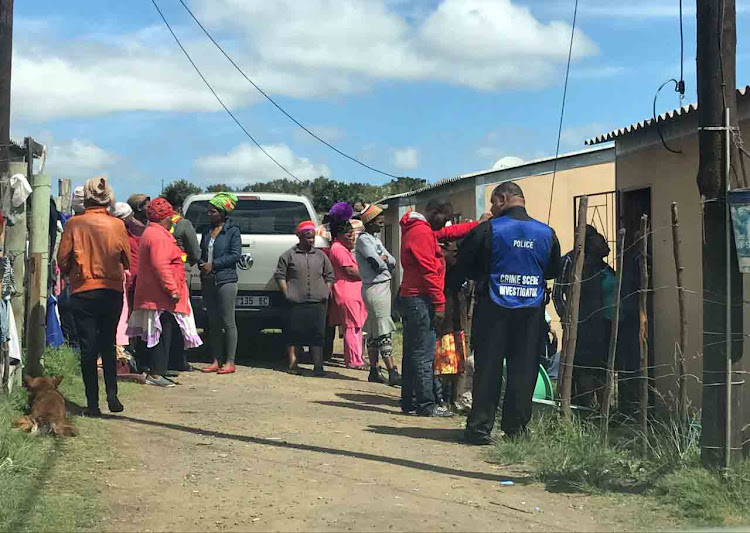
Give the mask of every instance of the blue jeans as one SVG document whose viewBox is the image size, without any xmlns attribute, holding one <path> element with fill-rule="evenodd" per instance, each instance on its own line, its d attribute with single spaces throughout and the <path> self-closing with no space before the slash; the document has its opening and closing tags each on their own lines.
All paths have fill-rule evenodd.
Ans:
<svg viewBox="0 0 750 533">
<path fill-rule="evenodd" d="M 403 345 L 402 376 L 402 411 L 407 412 L 415 409 L 419 414 L 423 414 L 431 410 L 435 405 L 435 399 L 433 390 L 434 362 L 436 339 L 436 335 L 432 327 L 432 320 L 434 316 L 434 306 L 426 296 L 400 297 L 400 310 L 404 324 Z"/>
</svg>

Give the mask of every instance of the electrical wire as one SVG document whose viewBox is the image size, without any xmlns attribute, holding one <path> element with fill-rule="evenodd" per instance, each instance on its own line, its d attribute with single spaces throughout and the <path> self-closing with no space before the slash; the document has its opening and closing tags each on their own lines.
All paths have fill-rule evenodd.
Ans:
<svg viewBox="0 0 750 533">
<path fill-rule="evenodd" d="M 683 0 L 679 0 L 679 17 L 680 25 L 679 23 L 680 33 L 680 80 L 674 90 L 680 94 L 681 102 L 685 95 L 684 66 L 684 39 L 683 16 Z"/>
<path fill-rule="evenodd" d="M 659 94 L 666 85 L 670 83 L 675 83 L 676 87 L 679 86 L 679 82 L 674 79 L 670 79 L 663 83 L 657 90 L 654 97 L 653 102 L 653 122 L 657 130 L 659 137 L 664 148 L 670 152 L 676 154 L 682 154 L 682 149 L 676 149 L 678 150 L 673 149 L 668 146 L 661 130 L 661 126 L 657 116 L 656 107 Z"/>
<path fill-rule="evenodd" d="M 253 87 L 282 113 L 304 131 L 315 139 L 340 155 L 369 170 L 391 178 L 397 179 L 403 176 L 398 176 L 385 171 L 380 170 L 363 162 L 339 149 L 313 132 L 284 109 L 268 94 L 256 83 L 248 77 L 241 67 L 233 60 L 223 48 L 214 38 L 194 14 L 187 5 L 184 0 L 179 0 L 182 5 L 195 22 L 205 34 L 232 65 Z"/>
<path fill-rule="evenodd" d="M 558 131 L 553 171 L 550 196 L 547 224 L 549 224 L 551 218 L 552 202 L 553 198 L 558 161 L 561 139 L 568 85 L 575 31 L 578 7 L 578 0 L 575 0 L 573 14 L 571 35 L 565 76 L 561 109 Z"/>
<path fill-rule="evenodd" d="M 249 132 L 231 111 L 223 101 L 203 74 L 197 65 L 191 57 L 173 30 L 162 11 L 155 0 L 151 0 L 158 13 L 176 42 L 188 60 L 204 83 L 227 113 L 234 121 L 251 141 L 272 161 L 282 170 L 292 178 L 302 184 L 303 182 L 265 150 L 260 144 Z"/>
</svg>

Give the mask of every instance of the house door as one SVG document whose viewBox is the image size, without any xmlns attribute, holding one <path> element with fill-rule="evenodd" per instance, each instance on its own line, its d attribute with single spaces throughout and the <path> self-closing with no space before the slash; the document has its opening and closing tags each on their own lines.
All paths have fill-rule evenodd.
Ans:
<svg viewBox="0 0 750 533">
<path fill-rule="evenodd" d="M 640 266 L 643 260 L 643 237 L 648 242 L 648 252 L 645 259 L 649 275 L 648 289 L 653 288 L 652 271 L 652 231 L 651 188 L 645 188 L 620 192 L 620 227 L 625 229 L 625 252 L 623 262 L 623 276 L 621 298 L 621 312 L 623 317 L 618 338 L 618 358 L 620 362 L 619 368 L 625 371 L 620 373 L 620 379 L 636 377 L 640 371 L 639 318 L 640 309 L 638 292 L 642 289 L 641 282 Z M 637 401 L 637 378 L 620 381 L 618 398 L 621 410 L 633 415 Z M 648 320 L 648 341 L 649 351 L 648 356 L 649 376 L 653 377 L 654 316 L 653 309 L 653 295 L 649 291 L 646 309 Z M 648 233 L 641 237 L 641 220 L 644 214 L 648 216 Z"/>
</svg>

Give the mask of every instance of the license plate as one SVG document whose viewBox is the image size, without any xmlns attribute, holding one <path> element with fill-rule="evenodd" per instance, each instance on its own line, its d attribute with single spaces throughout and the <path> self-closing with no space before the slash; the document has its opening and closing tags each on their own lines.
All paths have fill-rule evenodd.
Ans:
<svg viewBox="0 0 750 533">
<path fill-rule="evenodd" d="M 266 296 L 238 296 L 236 300 L 236 307 L 270 307 L 270 297 Z"/>
</svg>

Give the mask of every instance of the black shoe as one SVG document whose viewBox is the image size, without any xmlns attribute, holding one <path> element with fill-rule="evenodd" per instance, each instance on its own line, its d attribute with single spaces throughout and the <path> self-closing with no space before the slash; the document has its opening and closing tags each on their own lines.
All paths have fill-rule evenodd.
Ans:
<svg viewBox="0 0 750 533">
<path fill-rule="evenodd" d="M 402 379 L 396 367 L 395 367 L 389 371 L 388 384 L 390 386 L 401 386 Z"/>
<path fill-rule="evenodd" d="M 326 376 L 326 372 L 325 372 L 324 368 L 320 367 L 322 368 L 314 368 L 313 371 L 313 376 L 316 377 L 322 377 Z"/>
<path fill-rule="evenodd" d="M 165 377 L 179 377 L 179 371 L 175 370 L 167 370 L 165 374 Z"/>
<path fill-rule="evenodd" d="M 447 418 L 454 416 L 452 412 L 444 407 L 435 405 L 431 408 L 425 411 L 417 412 L 418 416 L 429 417 Z"/>
<path fill-rule="evenodd" d="M 88 407 L 83 411 L 82 416 L 89 418 L 100 418 L 102 415 L 102 413 L 98 406 L 96 407 Z"/>
<path fill-rule="evenodd" d="M 115 413 L 123 412 L 124 408 L 117 396 L 111 396 L 107 398 L 108 408 L 110 412 Z"/>
<path fill-rule="evenodd" d="M 378 367 L 371 367 L 370 369 L 368 378 L 368 382 L 375 383 L 385 383 L 385 381 L 381 375 L 380 374 Z"/>
<path fill-rule="evenodd" d="M 472 433 L 466 433 L 464 434 L 463 443 L 473 446 L 484 446 L 491 445 L 494 443 L 492 438 L 487 435 L 479 435 Z"/>
</svg>

